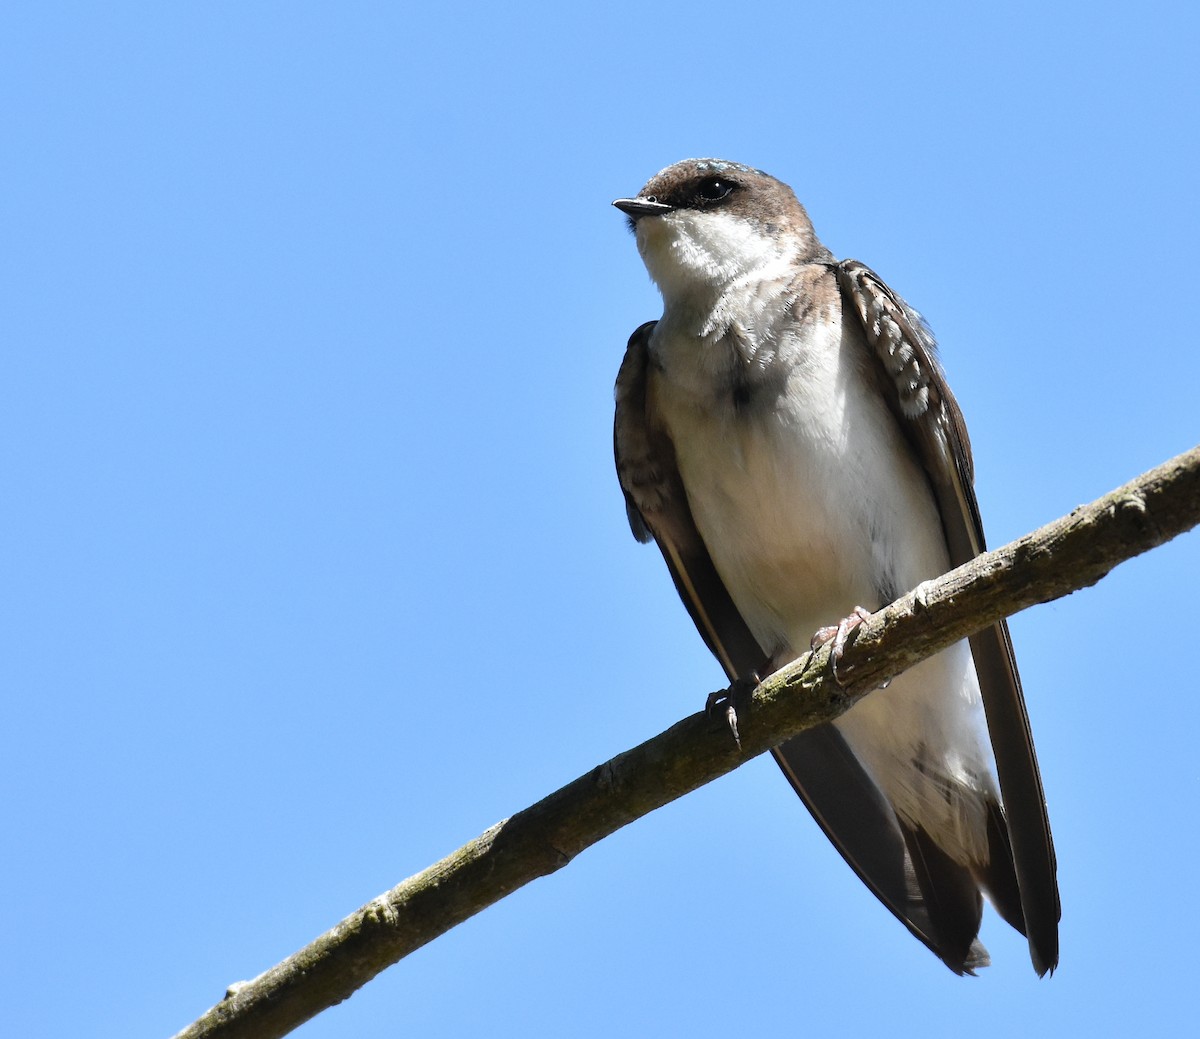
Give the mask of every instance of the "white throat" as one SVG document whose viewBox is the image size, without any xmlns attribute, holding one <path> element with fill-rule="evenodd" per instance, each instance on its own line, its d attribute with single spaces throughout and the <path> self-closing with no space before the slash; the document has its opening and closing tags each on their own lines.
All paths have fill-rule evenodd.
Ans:
<svg viewBox="0 0 1200 1039">
<path fill-rule="evenodd" d="M 799 242 L 765 235 L 752 221 L 736 215 L 717 212 L 701 213 L 691 210 L 679 210 L 663 216 L 640 221 L 637 226 L 637 244 L 648 270 L 665 297 L 690 295 L 707 290 L 720 293 L 734 283 L 754 275 L 764 278 L 775 278 L 794 264 L 799 253 Z"/>
<path fill-rule="evenodd" d="M 705 334 L 714 330 L 731 297 L 766 302 L 759 291 L 743 292 L 749 286 L 757 290 L 766 283 L 785 287 L 790 281 L 801 252 L 800 243 L 790 236 L 775 237 L 765 234 L 754 222 L 729 213 L 682 210 L 637 222 L 637 244 L 647 269 L 663 296 L 666 311 L 681 316 L 694 313 L 706 327 L 695 330 Z"/>
</svg>

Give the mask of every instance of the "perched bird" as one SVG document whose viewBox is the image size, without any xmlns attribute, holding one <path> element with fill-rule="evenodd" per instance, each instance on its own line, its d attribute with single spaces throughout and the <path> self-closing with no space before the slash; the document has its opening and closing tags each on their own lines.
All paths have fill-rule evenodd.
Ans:
<svg viewBox="0 0 1200 1039">
<path fill-rule="evenodd" d="M 806 652 L 814 633 L 843 617 L 843 633 L 861 607 L 874 610 L 985 550 L 966 428 L 935 356 L 935 341 L 925 321 L 864 264 L 832 258 L 789 186 L 754 168 L 715 159 L 689 159 L 653 176 L 637 196 L 613 202 L 627 216 L 645 265 L 663 297 L 663 316 L 638 328 L 630 339 L 616 384 L 615 453 L 630 523 L 638 541 L 656 540 L 691 618 L 732 681 L 755 681 Z M 967 975 L 990 961 L 978 937 L 984 893 L 1007 922 L 1027 936 L 1034 969 L 1042 976 L 1057 966 L 1059 905 L 1055 857 L 1038 767 L 1008 629 L 1000 623 L 914 667 L 831 723 L 784 742 L 773 754 L 803 802 L 853 869 L 900 921 L 954 972 Z"/>
</svg>

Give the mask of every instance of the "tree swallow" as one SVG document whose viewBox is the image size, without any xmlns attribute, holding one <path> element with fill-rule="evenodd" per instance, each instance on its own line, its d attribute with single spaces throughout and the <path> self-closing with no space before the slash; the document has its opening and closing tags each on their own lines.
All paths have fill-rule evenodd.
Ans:
<svg viewBox="0 0 1200 1039">
<path fill-rule="evenodd" d="M 630 339 L 616 384 L 615 454 L 630 523 L 638 541 L 656 540 L 685 607 L 732 682 L 753 682 L 808 651 L 813 633 L 844 616 L 843 633 L 863 605 L 874 610 L 985 550 L 967 431 L 938 361 L 933 335 L 921 316 L 865 265 L 836 259 L 816 238 L 807 214 L 788 186 L 757 169 L 716 159 L 692 159 L 672 165 L 652 178 L 636 197 L 613 202 L 627 216 L 645 265 L 663 297 L 663 317 L 639 326 Z M 984 893 L 1006 921 L 1027 937 L 1034 968 L 1040 976 L 1057 966 L 1059 905 L 1055 857 L 1038 766 L 1007 625 L 1001 622 L 910 669 L 837 720 L 787 741 L 772 752 L 797 793 L 850 866 L 900 921 L 956 974 L 970 974 L 990 961 L 978 937 Z"/>
</svg>

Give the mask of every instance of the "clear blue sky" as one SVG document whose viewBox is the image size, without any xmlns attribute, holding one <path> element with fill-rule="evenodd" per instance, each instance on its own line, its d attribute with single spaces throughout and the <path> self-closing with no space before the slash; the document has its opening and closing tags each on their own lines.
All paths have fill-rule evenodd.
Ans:
<svg viewBox="0 0 1200 1039">
<path fill-rule="evenodd" d="M 0 383 L 3 572 L 0 749 L 7 1028 L 12 1036 L 166 1036 L 363 903 L 559 785 L 698 708 L 721 678 L 677 600 L 657 553 L 630 538 L 610 459 L 611 385 L 628 333 L 660 306 L 612 201 L 680 157 L 712 154 L 761 166 L 793 184 L 833 252 L 865 260 L 930 318 L 976 445 L 979 495 L 994 546 L 1070 510 L 1200 440 L 1197 14 L 1193 6 L 857 4 L 467 5 L 119 3 L 15 5 L 2 18 L 4 355 Z M 1064 909 L 1061 970 L 1038 982 L 1020 939 L 990 916 L 984 935 L 996 964 L 977 979 L 956 979 L 894 922 L 839 860 L 768 760 L 760 760 L 627 829 L 417 953 L 300 1031 L 301 1036 L 800 1034 L 874 1035 L 1165 1034 L 1194 1024 L 1194 936 L 1200 924 L 1195 610 L 1200 540 L 1195 533 L 1013 623 L 1057 838 Z"/>
</svg>

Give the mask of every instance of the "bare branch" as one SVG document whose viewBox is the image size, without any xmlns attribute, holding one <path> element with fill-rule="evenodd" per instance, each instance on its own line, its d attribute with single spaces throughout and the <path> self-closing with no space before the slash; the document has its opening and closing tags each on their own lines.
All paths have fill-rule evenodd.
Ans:
<svg viewBox="0 0 1200 1039">
<path fill-rule="evenodd" d="M 859 628 L 838 668 L 844 687 L 830 679 L 827 647 L 772 676 L 740 704 L 741 749 L 736 748 L 724 721 L 695 714 L 643 744 L 604 763 L 534 805 L 495 826 L 460 849 L 356 911 L 305 948 L 235 991 L 176 1038 L 280 1037 L 324 1009 L 343 1000 L 385 968 L 530 881 L 564 867 L 576 854 L 632 821 L 726 773 L 803 730 L 833 720 L 866 693 L 917 662 L 1000 619 L 1097 582 L 1120 562 L 1157 546 L 1200 523 L 1200 448 L 1195 448 L 1063 518 L 924 585 L 876 614 Z"/>
</svg>

